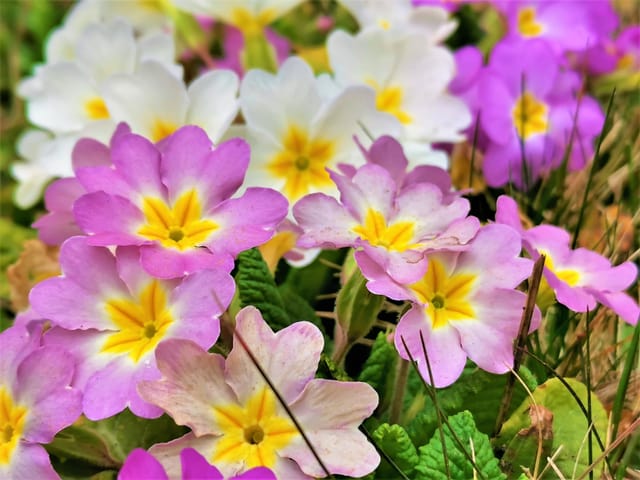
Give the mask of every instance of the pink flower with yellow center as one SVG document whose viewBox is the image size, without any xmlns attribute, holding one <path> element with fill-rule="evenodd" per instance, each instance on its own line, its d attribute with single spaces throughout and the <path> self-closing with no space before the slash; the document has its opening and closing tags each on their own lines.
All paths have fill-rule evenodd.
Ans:
<svg viewBox="0 0 640 480">
<path fill-rule="evenodd" d="M 74 202 L 73 211 L 77 224 L 90 236 L 89 244 L 102 246 L 139 245 L 142 265 L 151 274 L 160 278 L 173 278 L 207 268 L 219 268 L 230 271 L 235 257 L 239 252 L 263 243 L 273 235 L 274 228 L 286 215 L 288 208 L 287 200 L 276 191 L 264 188 L 250 188 L 239 198 L 230 198 L 242 184 L 249 159 L 249 146 L 240 139 L 230 140 L 214 148 L 204 131 L 197 127 L 187 126 L 177 131 L 157 147 L 144 138 L 133 134 L 123 135 L 114 139 L 111 150 L 112 166 L 97 166 L 78 169 L 76 173 L 78 180 L 89 193 Z"/>
<path fill-rule="evenodd" d="M 467 250 L 460 252 L 435 252 L 427 255 L 428 262 L 420 278 L 410 283 L 398 283 L 386 274 L 375 262 L 362 260 L 360 264 L 364 275 L 369 281 L 366 286 L 373 292 L 398 300 L 411 300 L 413 306 L 400 320 L 395 333 L 395 345 L 401 357 L 410 358 L 405 346 L 417 361 L 420 373 L 427 382 L 431 382 L 424 353 L 426 349 L 435 387 L 450 386 L 460 375 L 468 358 L 485 370 L 495 373 L 506 373 L 513 364 L 513 342 L 517 335 L 526 295 L 514 289 L 531 273 L 532 261 L 519 257 L 521 246 L 518 233 L 505 225 L 490 225 L 481 228 Z M 540 323 L 540 312 L 536 310 L 532 324 L 534 330 Z"/>
<path fill-rule="evenodd" d="M 542 254 L 546 255 L 544 276 L 537 301 L 541 308 L 545 309 L 556 300 L 570 309 L 577 312 L 593 311 L 599 303 L 609 307 L 626 322 L 635 325 L 640 317 L 640 306 L 624 290 L 633 285 L 637 278 L 637 267 L 630 260 L 613 267 L 610 261 L 598 253 L 585 248 L 570 249 L 570 234 L 559 227 L 548 225 L 538 225 L 525 231 L 520 223 L 517 204 L 511 197 L 504 195 L 497 200 L 496 222 L 507 224 L 518 230 L 522 236 L 523 244 L 530 256 L 535 259 Z"/>
<path fill-rule="evenodd" d="M 61 346 L 40 346 L 40 328 L 36 325 L 28 329 L 16 326 L 11 327 L 0 334 L 0 343 L 2 350 L 0 357 L 0 478 L 13 479 L 55 479 L 60 478 L 52 467 L 47 453 L 41 445 L 51 442 L 55 434 L 75 421 L 81 414 L 81 391 L 70 386 L 74 373 L 74 361 Z"/>
<path fill-rule="evenodd" d="M 358 169 L 352 176 L 329 173 L 341 193 L 340 201 L 320 193 L 308 195 L 294 206 L 293 213 L 304 233 L 297 242 L 301 247 L 341 248 L 347 246 L 360 247 L 397 281 L 412 281 L 425 265 L 424 255 L 427 250 L 437 248 L 461 248 L 473 237 L 478 227 L 477 219 L 467 216 L 469 205 L 467 200 L 442 191 L 441 177 L 436 177 L 439 185 L 420 180 L 408 184 L 402 188 L 395 179 L 405 182 L 405 175 L 395 171 L 393 175 L 385 168 L 377 164 L 370 163 Z M 407 263 L 412 263 L 413 269 L 407 268 Z"/>
<path fill-rule="evenodd" d="M 134 247 L 119 247 L 114 256 L 107 248 L 88 246 L 85 237 L 73 237 L 63 244 L 60 255 L 63 276 L 49 279 L 38 284 L 31 292 L 30 299 L 33 310 L 43 318 L 50 320 L 55 325 L 45 336 L 45 343 L 65 345 L 80 361 L 74 384 L 84 391 L 83 412 L 91 419 L 107 418 L 128 406 L 137 416 L 148 417 L 158 416 L 161 412 L 158 408 L 143 401 L 135 391 L 138 381 L 159 378 L 159 373 L 155 364 L 154 351 L 162 340 L 173 338 L 191 339 L 203 348 L 210 348 L 218 338 L 220 328 L 218 317 L 230 303 L 235 287 L 233 280 L 226 272 L 211 270 L 197 272 L 182 279 L 164 280 L 152 277 L 140 267 L 138 249 Z"/>
<path fill-rule="evenodd" d="M 268 467 L 280 478 L 312 478 L 326 475 L 289 416 L 238 340 L 225 360 L 222 356 L 208 353 L 190 341 L 170 340 L 161 344 L 157 351 L 157 363 L 164 377 L 160 381 L 144 382 L 137 387 L 144 399 L 163 408 L 178 424 L 190 426 L 192 432 L 172 442 L 153 446 L 149 451 L 161 461 L 170 478 L 179 475 L 179 454 L 186 447 L 193 447 L 226 476 L 236 475 L 254 467 Z M 322 333 L 309 322 L 298 322 L 276 333 L 272 332 L 255 307 L 245 307 L 236 318 L 236 331 L 243 339 L 304 430 L 326 468 L 333 474 L 360 477 L 373 471 L 380 461 L 374 448 L 358 430 L 358 425 L 373 412 L 377 404 L 377 395 L 369 385 L 358 382 L 342 382 L 314 378 L 323 345 Z M 291 361 L 291 353 L 295 351 L 295 362 Z"/>
</svg>

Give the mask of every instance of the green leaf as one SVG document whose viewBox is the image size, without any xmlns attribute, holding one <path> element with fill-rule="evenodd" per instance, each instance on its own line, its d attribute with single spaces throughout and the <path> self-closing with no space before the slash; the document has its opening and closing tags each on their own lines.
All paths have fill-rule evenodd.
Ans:
<svg viewBox="0 0 640 480">
<path fill-rule="evenodd" d="M 385 411 L 388 406 L 392 396 L 392 392 L 395 376 L 391 373 L 395 371 L 398 356 L 394 347 L 388 340 L 385 332 L 380 332 L 375 340 L 370 354 L 366 361 L 360 374 L 357 380 L 370 384 L 376 391 L 380 398 L 378 409 L 379 413 Z"/>
<path fill-rule="evenodd" d="M 391 425 L 384 423 L 373 432 L 372 436 L 377 446 L 390 457 L 398 469 L 408 476 L 412 475 L 415 468 L 418 463 L 418 456 L 415 447 L 412 442 L 407 433 L 400 425 Z M 393 478 L 398 478 L 398 471 L 390 463 L 383 459 L 376 472 L 376 478 L 384 479 Z"/>
<path fill-rule="evenodd" d="M 259 309 L 267 323 L 275 330 L 281 329 L 292 323 L 287 313 L 280 293 L 271 274 L 258 249 L 254 248 L 243 252 L 238 255 L 237 266 L 238 270 L 235 278 L 239 295 L 241 307 L 252 305 Z"/>
<path fill-rule="evenodd" d="M 533 400 L 528 398 L 522 403 L 505 423 L 495 443 L 506 450 L 502 460 L 504 466 L 511 472 L 510 478 L 516 478 L 521 471 L 520 465 L 526 467 L 533 471 L 541 432 L 545 433 L 543 440 L 543 453 L 554 454 L 562 447 L 554 459 L 554 464 L 566 478 L 574 478 L 581 475 L 589 465 L 588 456 L 588 422 L 571 393 L 558 379 L 553 378 L 538 387 L 533 393 Z M 607 415 L 602 405 L 596 396 L 591 394 L 592 417 L 595 428 L 603 439 L 607 428 Z M 574 379 L 564 379 L 585 406 L 587 403 L 587 390 L 585 385 Z M 532 407 L 534 403 L 539 408 L 543 408 L 553 416 L 546 421 L 543 429 L 540 421 L 532 421 Z M 592 444 L 592 458 L 597 458 L 602 452 L 594 438 Z M 557 478 L 557 474 L 549 467 L 539 479 Z M 600 479 L 602 464 L 595 471 L 595 477 Z M 547 463 L 543 460 L 541 468 Z M 543 454 L 541 458 L 544 459 L 548 456 Z"/>
<path fill-rule="evenodd" d="M 470 364 L 465 369 L 459 380 L 450 387 L 436 391 L 439 407 L 447 415 L 467 410 L 472 413 L 478 430 L 487 434 L 492 434 L 505 387 L 507 376 L 488 373 Z M 424 408 L 415 417 L 407 416 L 404 420 L 410 435 L 416 445 L 424 445 L 437 429 L 437 419 L 435 406 L 430 400 L 425 403 Z M 413 369 L 409 378 L 408 399 L 414 399 L 424 393 L 424 386 Z M 513 397 L 509 413 L 514 411 L 527 394 L 526 390 L 518 382 L 514 388 Z M 528 369 L 521 367 L 519 374 L 530 390 L 536 389 L 536 380 Z"/>
<path fill-rule="evenodd" d="M 136 416 L 127 409 L 112 417 L 98 421 L 90 421 L 83 417 L 71 426 L 59 432 L 51 443 L 45 446 L 49 453 L 60 461 L 61 465 L 72 463 L 77 463 L 107 469 L 118 469 L 133 448 L 147 448 L 156 443 L 172 440 L 186 433 L 188 429 L 176 425 L 171 418 L 166 415 L 156 419 L 145 419 Z M 73 478 L 73 473 L 68 475 Z"/>
<path fill-rule="evenodd" d="M 324 326 L 321 321 L 316 315 L 315 311 L 304 298 L 303 298 L 289 285 L 285 284 L 278 286 L 278 289 L 286 312 L 291 322 L 300 321 L 309 321 L 318 327 L 323 334 L 325 341 L 325 352 L 331 348 L 329 348 L 331 341 L 324 331 Z"/>
<path fill-rule="evenodd" d="M 445 455 L 440 435 L 437 431 L 427 445 L 420 447 L 419 452 L 419 464 L 415 467 L 417 480 L 467 480 L 475 478 L 484 478 L 490 480 L 507 478 L 500 470 L 498 461 L 495 457 L 488 436 L 479 431 L 476 427 L 472 414 L 466 410 L 448 418 L 449 425 L 464 448 L 464 452 L 454 439 L 455 438 L 448 426 L 443 426 L 446 451 Z M 469 458 L 475 459 L 475 472 L 474 467 Z M 447 464 L 449 475 L 447 476 Z"/>
<path fill-rule="evenodd" d="M 339 265 L 342 264 L 348 249 L 341 249 L 339 250 L 324 250 L 320 254 L 311 264 L 302 268 L 294 268 L 289 271 L 285 280 L 285 284 L 289 286 L 312 306 L 315 307 L 315 303 L 318 295 L 325 292 L 330 288 L 329 292 L 335 292 L 335 274 L 339 271 L 326 264 L 328 262 Z"/>
</svg>

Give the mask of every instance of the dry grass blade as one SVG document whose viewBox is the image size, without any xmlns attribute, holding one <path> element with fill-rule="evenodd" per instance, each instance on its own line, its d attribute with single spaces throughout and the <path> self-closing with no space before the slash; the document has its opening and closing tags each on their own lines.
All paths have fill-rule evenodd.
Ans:
<svg viewBox="0 0 640 480">
<path fill-rule="evenodd" d="M 517 372 L 521 364 L 524 353 L 526 340 L 529 333 L 532 318 L 536 305 L 535 301 L 537 296 L 542 276 L 545 260 L 545 256 L 541 255 L 535 263 L 529 283 L 529 288 L 526 302 L 521 321 L 517 339 L 514 345 L 514 361 L 513 370 L 507 378 L 505 390 L 496 420 L 494 428 L 493 436 L 497 435 L 505 418 L 511 403 L 516 380 L 516 376 L 512 372 Z"/>
</svg>

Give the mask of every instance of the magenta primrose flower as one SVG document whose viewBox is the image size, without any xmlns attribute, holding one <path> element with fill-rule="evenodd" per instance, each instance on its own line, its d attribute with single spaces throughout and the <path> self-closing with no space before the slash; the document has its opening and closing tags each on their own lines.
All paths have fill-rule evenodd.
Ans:
<svg viewBox="0 0 640 480">
<path fill-rule="evenodd" d="M 542 253 L 546 256 L 543 282 L 540 288 L 538 303 L 544 309 L 555 300 L 576 312 L 593 311 L 599 303 L 609 307 L 627 323 L 635 326 L 640 316 L 640 307 L 624 290 L 633 285 L 637 278 L 637 268 L 633 262 L 627 261 L 614 267 L 608 259 L 586 248 L 570 249 L 570 235 L 563 229 L 550 225 L 541 225 L 525 230 L 521 225 L 516 202 L 510 197 L 504 195 L 499 198 L 497 203 L 496 222 L 507 224 L 518 230 L 522 236 L 524 247 L 530 256 L 536 260 Z"/>
<path fill-rule="evenodd" d="M 48 454 L 41 445 L 51 442 L 56 433 L 73 423 L 81 414 L 81 391 L 70 386 L 74 373 L 74 361 L 61 346 L 40 346 L 40 327 L 32 324 L 32 328 L 12 326 L 0 334 L 0 343 L 2 350 L 0 357 L 0 479 L 59 479 L 58 475 L 52 468 Z"/>
<path fill-rule="evenodd" d="M 130 453 L 118 475 L 118 480 L 170 480 L 161 463 L 145 450 L 137 448 Z M 181 480 L 225 480 L 221 472 L 215 467 L 209 464 L 204 457 L 193 448 L 185 448 L 180 452 L 181 466 Z M 228 480 L 277 480 L 273 472 L 263 467 L 257 467 L 237 476 L 228 477 Z"/>
<path fill-rule="evenodd" d="M 500 43 L 494 48 L 488 67 L 479 82 L 478 93 L 481 129 L 490 142 L 485 150 L 483 169 L 486 181 L 491 186 L 498 187 L 512 182 L 520 188 L 530 188 L 538 178 L 561 165 L 567 149 L 570 148 L 568 166 L 570 171 L 579 170 L 588 162 L 593 154 L 594 139 L 600 132 L 604 122 L 604 114 L 596 101 L 588 96 L 577 97 L 581 87 L 579 76 L 575 73 L 561 70 L 559 59 L 544 40 L 532 40 L 515 43 Z"/>
<path fill-rule="evenodd" d="M 401 189 L 387 169 L 374 163 L 369 163 L 359 168 L 351 177 L 330 172 L 330 176 L 340 191 L 340 201 L 321 193 L 310 194 L 298 201 L 293 209 L 294 216 L 305 233 L 298 239 L 299 246 L 308 247 L 339 248 L 349 246 L 363 249 L 369 257 L 376 259 L 390 275 L 401 282 L 416 276 L 411 272 L 417 272 L 425 262 L 424 255 L 427 250 L 437 248 L 457 248 L 466 244 L 476 233 L 479 223 L 475 217 L 466 217 L 470 207 L 467 200 L 457 196 L 451 197 L 436 184 L 425 182 L 412 182 Z M 408 269 L 406 264 L 412 264 L 414 268 Z"/>
<path fill-rule="evenodd" d="M 359 264 L 365 277 L 370 281 L 366 284 L 370 291 L 398 300 L 410 300 L 413 306 L 400 320 L 394 336 L 396 348 L 402 358 L 409 359 L 405 343 L 413 358 L 417 360 L 420 373 L 427 382 L 431 382 L 424 353 L 426 349 L 433 376 L 433 386 L 445 387 L 453 383 L 462 373 L 467 357 L 484 370 L 495 373 L 506 373 L 513 364 L 513 342 L 517 334 L 527 295 L 514 289 L 531 273 L 532 261 L 520 257 L 521 242 L 517 231 L 503 225 L 489 225 L 481 228 L 467 250 L 459 252 L 438 251 L 427 255 L 428 262 L 420 279 L 410 284 L 398 283 L 383 271 L 378 264 L 362 255 Z M 536 308 L 531 329 L 537 328 L 542 317 Z"/>
<path fill-rule="evenodd" d="M 210 354 L 194 343 L 186 340 L 169 340 L 159 345 L 156 355 L 158 366 L 163 376 L 162 380 L 142 382 L 137 388 L 144 399 L 161 407 L 179 424 L 189 426 L 193 431 L 171 442 L 152 446 L 149 452 L 161 461 L 170 478 L 178 477 L 180 471 L 179 456 L 185 447 L 193 447 L 226 476 L 236 475 L 255 467 L 268 467 L 281 479 L 298 479 L 324 477 L 325 473 L 292 421 L 236 337 L 233 348 L 226 359 L 219 354 Z M 246 307 L 237 314 L 236 335 L 241 336 L 294 415 L 330 473 L 358 477 L 366 475 L 376 468 L 380 459 L 375 449 L 358 429 L 358 425 L 375 410 L 378 402 L 377 394 L 369 385 L 361 382 L 344 382 L 314 378 L 323 346 L 323 338 L 319 329 L 309 322 L 297 322 L 274 334 L 255 307 Z"/>
<path fill-rule="evenodd" d="M 509 30 L 504 41 L 508 42 L 538 38 L 546 40 L 558 54 L 567 51 L 583 51 L 599 43 L 602 38 L 607 38 L 616 28 L 619 21 L 610 1 L 588 1 L 582 2 L 538 0 L 510 0 L 506 2 L 495 2 L 506 13 Z"/>
<path fill-rule="evenodd" d="M 89 237 L 89 244 L 101 246 L 140 246 L 141 262 L 146 271 L 159 278 L 174 278 L 203 269 L 216 268 L 231 271 L 234 258 L 239 252 L 261 244 L 271 237 L 276 226 L 287 214 L 288 202 L 279 192 L 264 188 L 250 188 L 239 198 L 230 198 L 242 184 L 249 160 L 249 147 L 242 139 L 226 141 L 214 148 L 204 131 L 198 127 L 186 125 L 156 147 L 142 136 L 128 134 L 116 139 L 111 147 L 112 166 L 87 167 L 76 170 L 76 177 L 89 193 L 75 201 L 73 211 L 77 223 Z"/>
<path fill-rule="evenodd" d="M 87 245 L 86 237 L 73 237 L 65 242 L 61 248 L 60 259 L 63 275 L 40 282 L 31 290 L 30 299 L 33 310 L 43 318 L 50 320 L 54 326 L 44 337 L 45 344 L 63 344 L 79 361 L 73 384 L 84 391 L 83 412 L 92 420 L 102 419 L 118 413 L 128 406 L 132 412 L 141 417 L 156 417 L 162 413 L 160 409 L 143 401 L 137 394 L 136 386 L 139 381 L 160 378 L 153 354 L 159 342 L 171 338 L 191 339 L 203 348 L 208 349 L 216 342 L 220 330 L 218 317 L 230 303 L 235 290 L 234 281 L 228 273 L 217 270 L 200 271 L 181 279 L 164 280 L 152 277 L 140 267 L 138 248 L 134 247 L 119 247 L 114 255 L 106 248 Z"/>
</svg>

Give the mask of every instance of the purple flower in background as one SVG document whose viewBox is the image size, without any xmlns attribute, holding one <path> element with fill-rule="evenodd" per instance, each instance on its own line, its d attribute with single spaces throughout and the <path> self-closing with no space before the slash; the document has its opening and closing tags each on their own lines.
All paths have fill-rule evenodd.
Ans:
<svg viewBox="0 0 640 480">
<path fill-rule="evenodd" d="M 538 0 L 512 0 L 508 2 L 496 2 L 497 6 L 506 14 L 509 30 L 503 42 L 534 39 L 542 39 L 547 40 L 556 53 L 562 53 L 568 51 L 583 51 L 599 43 L 602 38 L 607 38 L 616 29 L 618 22 L 618 18 L 609 1 L 560 1 Z"/>
<path fill-rule="evenodd" d="M 160 341 L 170 338 L 190 338 L 204 348 L 212 347 L 220 332 L 218 316 L 226 309 L 235 291 L 233 279 L 225 272 L 210 270 L 197 272 L 182 279 L 162 280 L 152 277 L 141 268 L 137 247 L 119 247 L 114 256 L 107 248 L 88 246 L 85 237 L 73 237 L 63 244 L 59 257 L 64 276 L 48 279 L 37 284 L 30 293 L 30 301 L 34 311 L 54 324 L 44 337 L 45 344 L 61 344 L 80 360 L 73 383 L 84 391 L 83 412 L 91 419 L 105 418 L 121 411 L 128 406 L 137 416 L 154 417 L 161 413 L 160 409 L 143 401 L 135 391 L 139 380 L 159 378 L 159 374 L 155 362 L 154 351 Z"/>
<path fill-rule="evenodd" d="M 221 68 L 233 70 L 240 78 L 245 72 L 245 67 L 243 63 L 242 54 L 245 47 L 245 39 L 243 33 L 236 27 L 229 25 L 225 25 L 224 30 L 224 57 L 221 59 L 216 59 L 216 68 Z M 288 58 L 290 51 L 290 45 L 287 39 L 269 28 L 265 28 L 264 32 L 267 41 L 274 48 L 275 56 L 279 64 Z"/>
<path fill-rule="evenodd" d="M 41 445 L 51 442 L 57 432 L 70 425 L 80 416 L 82 406 L 81 391 L 70 386 L 74 373 L 74 361 L 61 346 L 40 346 L 40 326 L 32 324 L 33 328 L 11 327 L 0 334 L 1 352 L 0 363 L 0 479 L 58 479 L 58 475 L 52 468 L 48 454 Z"/>
<path fill-rule="evenodd" d="M 581 83 L 577 73 L 562 71 L 559 59 L 544 40 L 531 40 L 518 43 L 500 43 L 494 49 L 488 67 L 480 80 L 479 91 L 479 103 L 481 127 L 489 142 L 486 148 L 483 166 L 486 181 L 490 186 L 499 187 L 511 182 L 521 188 L 528 188 L 544 174 L 560 166 L 568 149 L 568 167 L 570 171 L 579 170 L 589 161 L 593 153 L 594 138 L 599 134 L 604 122 L 604 113 L 594 98 L 580 95 Z"/>
<path fill-rule="evenodd" d="M 130 453 L 118 475 L 118 480 L 170 480 L 161 463 L 147 451 L 137 448 Z M 180 453 L 182 473 L 181 480 L 225 480 L 221 472 L 215 467 L 209 464 L 203 456 L 193 448 L 185 448 Z M 228 477 L 228 480 L 276 480 L 275 474 L 270 470 L 264 467 L 258 467 L 236 476 Z"/>
<path fill-rule="evenodd" d="M 638 72 L 640 69 L 640 26 L 634 25 L 623 30 L 618 36 L 615 41 L 606 39 L 596 46 L 588 50 L 584 55 L 580 57 L 581 62 L 588 68 L 589 72 L 596 74 L 606 74 L 618 69 Z"/>
<path fill-rule="evenodd" d="M 73 211 L 77 223 L 89 237 L 89 244 L 103 246 L 140 245 L 142 266 L 152 275 L 161 278 L 173 278 L 207 268 L 218 268 L 229 271 L 233 268 L 233 260 L 239 252 L 261 244 L 271 237 L 276 226 L 288 212 L 288 202 L 279 192 L 264 188 L 248 188 L 240 198 L 230 198 L 242 184 L 249 161 L 249 147 L 243 140 L 234 139 L 214 147 L 203 130 L 193 125 L 181 128 L 157 147 L 140 135 L 128 134 L 116 139 L 111 149 L 112 166 L 87 167 L 76 170 L 77 178 L 89 193 L 75 201 Z"/>
</svg>

